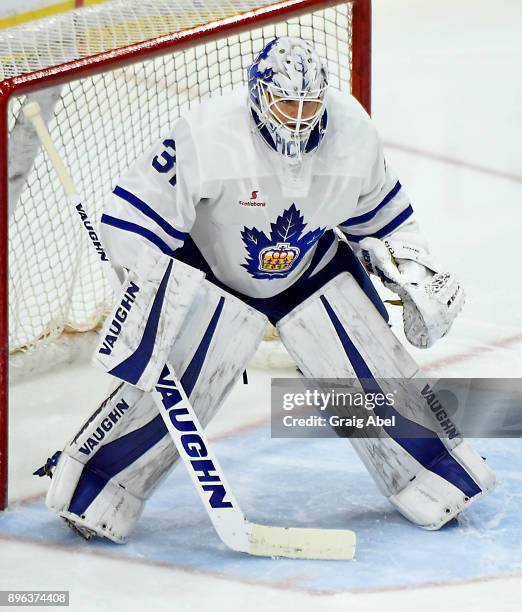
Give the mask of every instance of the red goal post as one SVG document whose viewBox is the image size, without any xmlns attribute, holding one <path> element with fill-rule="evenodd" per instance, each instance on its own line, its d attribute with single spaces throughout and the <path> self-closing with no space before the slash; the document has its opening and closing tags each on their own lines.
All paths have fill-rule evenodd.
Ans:
<svg viewBox="0 0 522 612">
<path fill-rule="evenodd" d="M 110 191 L 110 181 L 141 152 L 140 145 L 160 136 L 131 118 L 130 123 L 138 132 L 133 142 L 125 145 L 130 151 L 121 168 L 106 168 L 110 158 L 97 136 L 110 124 L 107 143 L 123 132 L 121 124 L 130 125 L 125 99 L 143 96 L 136 106 L 144 106 L 160 127 L 166 102 L 173 117 L 164 117 L 166 123 L 194 100 L 235 87 L 242 80 L 245 66 L 251 58 L 231 50 L 243 45 L 253 54 L 267 37 L 287 32 L 293 34 L 302 30 L 304 38 L 317 35 L 319 47 L 327 51 L 329 64 L 338 64 L 334 86 L 348 88 L 369 112 L 371 103 L 371 0 L 328 1 L 310 0 L 288 0 L 276 3 L 265 0 L 228 0 L 222 3 L 218 0 L 203 3 L 193 0 L 129 0 L 128 4 L 142 4 L 149 12 L 154 4 L 173 11 L 172 18 L 161 12 L 159 33 L 150 27 L 147 14 L 140 19 L 141 35 L 121 33 L 129 25 L 125 20 L 103 19 L 113 2 L 71 12 L 63 22 L 77 25 L 86 14 L 88 26 L 73 33 L 73 50 L 65 54 L 55 21 L 43 20 L 36 39 L 39 46 L 48 21 L 50 33 L 44 47 L 57 46 L 62 62 L 42 61 L 43 47 L 30 48 L 29 33 L 34 26 L 20 26 L 0 34 L 0 164 L 0 196 L 2 204 L 0 223 L 0 336 L 2 340 L 0 359 L 0 510 L 7 505 L 8 425 L 8 385 L 10 354 L 15 352 L 30 353 L 37 344 L 70 330 L 83 331 L 96 326 L 96 321 L 73 324 L 79 314 L 57 322 L 55 313 L 38 315 L 42 321 L 30 324 L 31 330 L 13 340 L 12 328 L 21 326 L 31 315 L 19 313 L 26 305 L 29 313 L 38 312 L 43 293 L 55 294 L 60 313 L 67 307 L 73 311 L 90 290 L 80 287 L 74 297 L 66 297 L 64 306 L 61 299 L 80 277 L 85 276 L 83 256 L 71 251 L 77 238 L 59 234 L 48 241 L 49 231 L 42 219 L 46 215 L 60 227 L 69 224 L 57 214 L 63 194 L 48 176 L 49 168 L 34 142 L 28 144 L 20 109 L 28 97 L 41 95 L 49 104 L 44 116 L 49 125 L 54 123 L 59 147 L 88 206 L 100 202 L 98 188 Z M 37 264 L 28 262 L 30 250 L 34 249 L 34 260 L 40 262 L 49 254 L 48 269 L 54 269 L 64 243 L 70 260 L 66 281 L 53 279 L 51 289 L 43 275 L 38 282 L 30 275 L 25 283 L 35 293 L 30 295 L 23 288 L 25 270 Z M 173 74 L 185 82 L 183 89 L 175 82 L 165 100 L 154 92 L 169 87 L 163 82 Z M 94 81 L 99 75 L 120 74 L 123 68 L 131 71 L 120 82 Z M 164 76 L 152 61 L 174 57 Z M 76 141 L 68 132 L 86 132 L 84 141 Z M 19 236 L 32 236 L 34 244 L 28 245 Z M 88 299 L 97 305 L 102 299 L 97 295 Z M 20 154 L 19 140 L 29 153 Z M 103 159 L 98 168 L 94 163 L 95 156 Z M 225 69 L 219 63 L 226 52 Z M 85 156 L 78 159 L 78 150 L 85 150 Z M 94 275 L 91 283 L 104 282 Z M 34 60 L 40 61 L 39 69 L 34 69 Z M 18 165 L 17 156 L 26 158 Z M 129 67 L 144 67 L 142 72 Z M 98 213 L 89 215 L 99 221 Z M 112 87 L 112 94 L 102 97 Z M 69 32 L 66 24 L 60 31 Z"/>
</svg>

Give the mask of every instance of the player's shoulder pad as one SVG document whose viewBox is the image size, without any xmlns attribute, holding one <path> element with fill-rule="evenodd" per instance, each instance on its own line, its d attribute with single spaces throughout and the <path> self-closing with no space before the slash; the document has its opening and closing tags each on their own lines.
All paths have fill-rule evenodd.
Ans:
<svg viewBox="0 0 522 612">
<path fill-rule="evenodd" d="M 184 113 L 181 120 L 190 132 L 200 165 L 200 169 L 203 181 L 211 181 L 248 173 L 248 169 L 255 174 L 259 169 L 259 162 L 256 158 L 253 147 L 250 118 L 247 101 L 247 92 L 245 88 L 240 88 L 234 92 L 205 100 L 191 108 L 188 112 Z"/>
<path fill-rule="evenodd" d="M 246 91 L 242 88 L 231 93 L 221 96 L 216 96 L 202 101 L 194 106 L 187 112 L 182 114 L 182 118 L 189 126 L 196 143 L 202 142 L 206 143 L 214 141 L 218 145 L 224 136 L 227 141 L 237 139 L 245 124 L 248 130 L 248 111 Z"/>
<path fill-rule="evenodd" d="M 342 117 L 355 125 L 364 125 L 370 128 L 373 126 L 371 119 L 367 112 L 355 97 L 347 93 L 332 89 L 328 93 L 328 97 L 327 101 L 329 114 L 333 117 Z"/>
<path fill-rule="evenodd" d="M 323 145 L 320 149 L 320 156 L 322 163 L 329 173 L 339 173 L 345 176 L 347 173 L 364 176 L 373 163 L 380 147 L 380 140 L 375 126 L 366 111 L 354 97 L 346 93 L 333 90 L 328 92 L 327 108 L 328 112 L 328 125 L 327 132 Z"/>
</svg>

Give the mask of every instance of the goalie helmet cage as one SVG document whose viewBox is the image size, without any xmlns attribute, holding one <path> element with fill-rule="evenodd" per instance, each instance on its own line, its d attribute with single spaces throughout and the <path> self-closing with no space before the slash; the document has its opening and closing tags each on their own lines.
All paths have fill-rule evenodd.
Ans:
<svg viewBox="0 0 522 612">
<path fill-rule="evenodd" d="M 7 506 L 8 438 L 8 378 L 10 358 L 21 353 L 30 355 L 68 332 L 95 329 L 110 301 L 110 292 L 97 263 L 65 201 L 64 193 L 21 110 L 26 101 L 38 100 L 42 114 L 94 223 L 100 221 L 102 196 L 111 190 L 118 175 L 193 102 L 245 83 L 246 68 L 268 40 L 277 35 L 300 35 L 311 40 L 328 62 L 331 86 L 351 92 L 370 113 L 371 89 L 371 0 L 329 1 L 307 0 L 205 0 L 116 0 L 0 32 L 0 193 L 2 208 L 0 224 L 0 333 L 2 341 L 0 359 L 0 510 Z"/>
</svg>

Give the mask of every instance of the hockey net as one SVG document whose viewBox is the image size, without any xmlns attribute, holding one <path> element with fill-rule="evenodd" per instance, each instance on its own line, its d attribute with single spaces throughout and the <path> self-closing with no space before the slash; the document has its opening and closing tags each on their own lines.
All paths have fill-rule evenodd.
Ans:
<svg viewBox="0 0 522 612">
<path fill-rule="evenodd" d="M 38 100 L 52 136 L 71 173 L 93 222 L 99 222 L 104 199 L 121 173 L 174 122 L 179 115 L 199 100 L 226 92 L 244 83 L 248 66 L 267 41 L 277 35 L 297 35 L 312 40 L 329 65 L 331 87 L 353 92 L 369 110 L 369 82 L 370 0 L 343 2 L 292 0 L 276 3 L 260 0 L 123 0 L 77 10 L 0 32 L 0 76 L 2 80 L 0 126 L 5 146 L 0 148 L 4 218 L 3 262 L 9 254 L 9 270 L 4 269 L 3 308 L 0 320 L 0 331 L 8 341 L 11 379 L 28 376 L 30 371 L 59 360 L 67 359 L 88 334 L 99 327 L 113 300 L 97 259 L 66 203 L 63 191 L 20 108 L 29 101 Z M 5 382 L 7 363 L 1 363 L 0 378 Z M 9 294 L 8 317 L 5 309 Z"/>
</svg>

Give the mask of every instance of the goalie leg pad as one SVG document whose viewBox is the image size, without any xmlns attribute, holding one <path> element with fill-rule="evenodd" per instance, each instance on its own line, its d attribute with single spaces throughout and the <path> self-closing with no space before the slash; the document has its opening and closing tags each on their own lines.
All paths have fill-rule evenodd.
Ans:
<svg viewBox="0 0 522 612">
<path fill-rule="evenodd" d="M 183 325 L 188 312 L 204 278 L 203 272 L 150 248 L 142 248 L 135 270 L 128 273 L 112 312 L 107 318 L 101 333 L 97 349 L 92 362 L 112 375 L 147 391 L 151 391 L 158 379 L 174 341 Z"/>
<path fill-rule="evenodd" d="M 76 525 L 117 542 L 124 542 L 139 518 L 145 501 L 178 460 L 178 453 L 149 394 L 124 382 L 98 409 L 64 450 L 59 458 L 47 497 L 47 506 Z M 203 426 L 207 424 L 223 402 L 262 340 L 267 321 L 265 316 L 205 280 L 199 290 L 183 327 L 175 338 L 170 358 Z"/>
<path fill-rule="evenodd" d="M 374 378 L 393 379 L 410 379 L 421 376 L 418 367 L 371 302 L 349 273 L 343 273 L 336 277 L 281 320 L 277 326 L 281 340 L 307 378 L 358 378 L 361 382 L 372 381 L 372 391 L 378 385 Z M 352 444 L 381 491 L 410 520 L 425 528 L 436 529 L 458 514 L 465 506 L 493 488 L 496 479 L 482 458 L 461 438 L 434 437 L 425 439 L 395 439 L 382 427 L 378 437 L 350 439 Z M 426 408 L 425 403 L 414 399 L 410 404 L 396 407 L 397 417 L 407 420 L 409 426 L 426 428 L 441 435 L 440 425 Z"/>
</svg>

